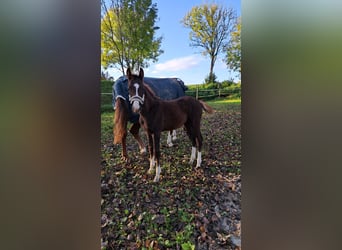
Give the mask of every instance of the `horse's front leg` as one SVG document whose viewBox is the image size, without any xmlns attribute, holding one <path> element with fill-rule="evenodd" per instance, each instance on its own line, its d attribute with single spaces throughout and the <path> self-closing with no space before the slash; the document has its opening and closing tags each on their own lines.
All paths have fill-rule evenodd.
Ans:
<svg viewBox="0 0 342 250">
<path fill-rule="evenodd" d="M 122 148 L 122 154 L 121 159 L 125 161 L 126 162 L 128 162 L 129 159 L 128 158 L 126 143 L 126 141 L 127 133 L 123 133 L 125 134 L 123 135 L 121 140 Z"/>
<path fill-rule="evenodd" d="M 147 134 L 148 136 L 149 149 L 150 161 L 150 166 L 148 172 L 148 174 L 151 174 L 153 172 L 155 164 L 154 151 L 153 141 L 152 134 L 148 132 Z"/>
<path fill-rule="evenodd" d="M 154 157 L 156 161 L 156 172 L 154 180 L 154 182 L 158 182 L 160 177 L 161 168 L 160 167 L 160 132 L 156 132 L 158 133 L 154 133 L 153 136 L 154 153 Z"/>
<path fill-rule="evenodd" d="M 140 124 L 138 123 L 134 123 L 131 128 L 130 131 L 131 133 L 137 141 L 139 145 L 140 153 L 142 154 L 146 152 L 146 149 L 144 144 L 140 136 L 139 135 Z"/>
</svg>

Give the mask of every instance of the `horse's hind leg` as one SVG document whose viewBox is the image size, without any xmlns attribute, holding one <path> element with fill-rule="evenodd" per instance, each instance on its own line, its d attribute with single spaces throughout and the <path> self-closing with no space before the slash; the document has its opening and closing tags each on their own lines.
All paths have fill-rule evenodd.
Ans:
<svg viewBox="0 0 342 250">
<path fill-rule="evenodd" d="M 194 132 L 192 127 L 191 124 L 187 123 L 186 122 L 185 126 L 184 126 L 188 136 L 191 141 L 192 145 L 192 149 L 190 159 L 189 164 L 192 164 L 194 161 L 196 157 L 196 141 L 194 136 Z"/>
<path fill-rule="evenodd" d="M 173 130 L 172 133 L 172 140 L 175 141 L 177 139 L 176 130 Z"/>
<path fill-rule="evenodd" d="M 158 132 L 153 134 L 153 139 L 154 153 L 154 157 L 156 161 L 156 171 L 155 175 L 154 182 L 158 182 L 160 177 L 161 168 L 160 167 L 160 133 Z"/>
<path fill-rule="evenodd" d="M 146 148 L 140 136 L 139 135 L 140 124 L 138 123 L 134 123 L 131 128 L 130 131 L 131 133 L 137 141 L 139 145 L 140 153 L 144 153 L 146 152 Z"/>
<path fill-rule="evenodd" d="M 173 146 L 171 134 L 171 131 L 168 131 L 167 144 L 170 148 L 171 147 Z"/>
<path fill-rule="evenodd" d="M 169 147 L 172 147 L 173 145 L 172 141 L 175 141 L 177 138 L 176 134 L 176 130 L 175 129 L 173 130 L 168 131 L 167 144 Z"/>
<path fill-rule="evenodd" d="M 200 131 L 199 129 L 196 137 L 196 144 L 198 152 L 197 153 L 197 162 L 196 167 L 200 167 L 202 160 L 201 155 L 201 151 L 203 138 Z"/>
<path fill-rule="evenodd" d="M 196 167 L 200 167 L 202 160 L 201 155 L 201 151 L 203 138 L 201 134 L 200 129 L 198 126 L 194 126 L 187 124 L 186 126 L 186 130 L 189 137 L 192 143 L 192 149 L 189 163 L 192 165 L 196 157 L 196 150 L 197 152 L 197 160 Z"/>
<path fill-rule="evenodd" d="M 152 174 L 152 173 L 154 170 L 155 162 L 154 149 L 153 142 L 153 138 L 151 133 L 148 133 L 149 150 L 150 162 L 150 166 L 148 172 L 148 174 Z"/>
</svg>

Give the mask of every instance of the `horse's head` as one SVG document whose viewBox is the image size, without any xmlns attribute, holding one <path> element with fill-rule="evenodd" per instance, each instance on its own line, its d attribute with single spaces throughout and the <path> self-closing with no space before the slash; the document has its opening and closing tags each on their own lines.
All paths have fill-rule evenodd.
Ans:
<svg viewBox="0 0 342 250">
<path fill-rule="evenodd" d="M 140 68 L 139 75 L 136 75 L 132 74 L 130 68 L 128 68 L 126 73 L 127 73 L 128 82 L 129 100 L 132 105 L 132 111 L 136 113 L 140 111 L 145 99 L 144 86 L 144 80 L 143 82 L 144 76 L 144 72 L 142 68 Z"/>
</svg>

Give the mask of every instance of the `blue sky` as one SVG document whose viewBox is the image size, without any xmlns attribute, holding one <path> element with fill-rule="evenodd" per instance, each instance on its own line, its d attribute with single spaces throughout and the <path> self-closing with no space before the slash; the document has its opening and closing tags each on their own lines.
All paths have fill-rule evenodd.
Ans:
<svg viewBox="0 0 342 250">
<path fill-rule="evenodd" d="M 163 36 L 161 47 L 164 52 L 158 59 L 157 63 L 150 63 L 149 67 L 144 69 L 145 76 L 154 77 L 176 77 L 181 78 L 187 84 L 193 84 L 202 83 L 205 78 L 209 73 L 210 63 L 210 59 L 201 55 L 199 48 L 190 47 L 189 42 L 189 35 L 190 29 L 184 27 L 180 22 L 186 14 L 193 6 L 197 6 L 212 1 L 200 0 L 155 0 L 152 2 L 157 3 L 159 21 L 155 24 L 160 27 L 156 35 L 158 37 Z M 223 61 L 222 63 L 223 55 L 216 60 L 214 71 L 219 81 L 227 80 L 233 78 L 236 80 L 240 76 L 235 73 L 230 73 L 226 65 Z M 241 0 L 223 0 L 215 2 L 227 7 L 231 7 L 236 10 L 237 16 L 241 16 Z M 122 74 L 116 69 L 110 69 L 108 73 L 116 79 Z"/>
</svg>

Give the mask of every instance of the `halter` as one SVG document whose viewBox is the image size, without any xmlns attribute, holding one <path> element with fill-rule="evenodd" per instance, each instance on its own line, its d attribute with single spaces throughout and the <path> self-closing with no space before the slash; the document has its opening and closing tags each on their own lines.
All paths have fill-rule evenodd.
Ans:
<svg viewBox="0 0 342 250">
<path fill-rule="evenodd" d="M 142 97 L 141 98 L 138 94 L 138 90 L 139 86 L 136 82 L 134 85 L 136 89 L 136 94 L 133 96 L 129 95 L 129 100 L 132 105 L 134 101 L 136 101 L 141 105 L 145 104 L 144 103 L 144 99 L 145 95 L 144 93 Z"/>
<path fill-rule="evenodd" d="M 142 106 L 144 103 L 144 96 L 145 96 L 143 93 L 143 97 L 138 96 L 140 95 L 129 96 L 129 100 L 131 104 L 135 101 L 138 101 Z"/>
</svg>

